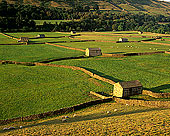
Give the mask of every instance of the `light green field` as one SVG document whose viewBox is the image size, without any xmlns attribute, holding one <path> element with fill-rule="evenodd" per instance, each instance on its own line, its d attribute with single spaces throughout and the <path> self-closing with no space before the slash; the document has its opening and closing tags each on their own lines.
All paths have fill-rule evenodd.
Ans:
<svg viewBox="0 0 170 136">
<path fill-rule="evenodd" d="M 85 59 L 73 60 L 67 60 L 59 62 L 53 62 L 53 64 L 66 65 L 77 66 L 82 67 L 95 73 L 106 78 L 108 78 L 116 82 L 123 81 L 140 80 L 144 88 L 151 90 L 155 92 L 170 92 L 170 63 L 169 59 L 170 55 L 166 54 L 156 54 L 158 55 L 153 55 L 137 56 L 122 58 L 100 58 L 102 57 Z"/>
<path fill-rule="evenodd" d="M 21 62 L 40 62 L 46 60 L 56 59 L 70 57 L 74 57 L 84 55 L 84 53 L 79 51 L 66 49 L 58 47 L 52 46 L 53 45 L 38 44 L 34 44 L 32 45 L 0 45 L 0 56 L 1 60 L 9 60 Z"/>
<path fill-rule="evenodd" d="M 67 34 L 58 32 L 20 32 L 16 33 L 6 33 L 17 38 L 24 37 L 34 38 L 35 37 L 39 34 L 45 34 L 46 37 L 55 37 L 64 36 L 68 36 L 71 34 Z"/>
<path fill-rule="evenodd" d="M 130 41 L 139 41 L 149 39 L 149 38 L 136 37 L 132 37 L 128 36 L 128 37 L 124 35 L 125 36 L 119 35 L 100 35 L 102 36 L 98 35 L 87 35 L 89 34 L 86 35 L 78 36 L 74 39 L 79 38 L 83 39 L 86 40 L 84 39 L 93 40 L 97 40 L 112 41 L 119 41 L 119 38 L 126 38 Z"/>
<path fill-rule="evenodd" d="M 89 48 L 101 48 L 102 52 L 105 53 L 115 54 L 120 53 L 127 53 L 142 52 L 146 52 L 163 51 L 168 51 L 170 48 L 170 46 L 165 45 L 161 45 L 161 46 L 156 44 L 142 43 L 138 42 L 138 43 L 131 42 L 133 43 L 128 42 L 126 43 L 118 43 L 102 42 L 84 42 L 78 43 L 74 42 L 76 43 L 59 43 L 59 45 L 69 46 L 71 47 L 84 49 Z"/>
<path fill-rule="evenodd" d="M 60 108 L 72 106 L 78 104 L 92 100 L 94 100 L 94 98 L 88 96 L 89 91 L 111 91 L 113 87 L 109 85 L 91 78 L 87 75 L 79 71 L 73 71 L 72 69 L 58 68 L 54 67 L 36 66 L 30 67 L 18 65 L 0 65 L 0 71 L 1 75 L 0 82 L 1 85 L 0 90 L 0 97 L 1 95 L 0 104 L 0 109 L 1 113 L 0 115 L 0 119 L 4 119 L 35 114 L 56 110 Z"/>
<path fill-rule="evenodd" d="M 38 25 L 43 25 L 44 22 L 54 24 L 56 24 L 57 21 L 57 23 L 64 22 L 68 22 L 72 20 L 34 20 L 37 26 Z"/>
<path fill-rule="evenodd" d="M 16 44 L 18 42 L 15 40 L 2 35 L 1 33 L 0 35 L 0 44 Z"/>
</svg>

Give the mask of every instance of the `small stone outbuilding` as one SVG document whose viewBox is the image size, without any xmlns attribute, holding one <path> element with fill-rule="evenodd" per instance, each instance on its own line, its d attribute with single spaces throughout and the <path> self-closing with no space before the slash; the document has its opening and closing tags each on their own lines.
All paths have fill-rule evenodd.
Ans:
<svg viewBox="0 0 170 136">
<path fill-rule="evenodd" d="M 87 48 L 86 51 L 86 56 L 98 56 L 102 55 L 101 49 L 99 48 Z"/>
<path fill-rule="evenodd" d="M 119 42 L 128 42 L 128 39 L 126 38 L 119 38 Z"/>
<path fill-rule="evenodd" d="M 141 31 L 139 31 L 138 34 L 143 34 L 143 32 Z"/>
<path fill-rule="evenodd" d="M 19 41 L 18 39 L 18 42 L 29 42 L 29 38 L 27 37 L 21 37 Z"/>
<path fill-rule="evenodd" d="M 77 34 L 76 33 L 76 31 L 71 31 L 71 35 Z"/>
<path fill-rule="evenodd" d="M 135 80 L 135 81 L 119 82 L 114 85 L 114 87 L 113 96 L 125 98 L 130 96 L 142 94 L 143 87 L 139 80 Z"/>
<path fill-rule="evenodd" d="M 39 34 L 38 33 L 37 38 L 45 38 L 45 34 Z"/>
</svg>

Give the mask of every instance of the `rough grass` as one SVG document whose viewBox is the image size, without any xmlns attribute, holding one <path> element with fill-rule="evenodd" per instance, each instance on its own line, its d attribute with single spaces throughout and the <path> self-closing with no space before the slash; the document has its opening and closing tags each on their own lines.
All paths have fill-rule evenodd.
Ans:
<svg viewBox="0 0 170 136">
<path fill-rule="evenodd" d="M 122 58 L 100 58 L 102 57 L 95 58 L 72 60 L 67 61 L 67 60 L 60 62 L 54 62 L 52 63 L 64 65 L 69 65 L 83 67 L 99 75 L 110 79 L 116 82 L 121 81 L 140 80 L 144 87 L 145 88 L 149 89 L 155 92 L 170 92 L 170 63 L 169 59 L 170 55 L 166 54 L 156 54 L 158 55 L 153 55 L 137 56 Z"/>
<path fill-rule="evenodd" d="M 161 46 L 157 44 L 153 45 L 155 44 L 143 43 L 127 43 L 129 42 L 125 43 L 117 43 L 101 42 L 83 42 L 79 43 L 75 42 L 76 43 L 59 43 L 59 45 L 69 46 L 71 47 L 84 49 L 89 48 L 101 48 L 102 52 L 105 53 L 115 54 L 120 53 L 129 53 L 140 52 L 138 53 L 143 52 L 147 52 L 164 51 L 168 51 L 170 48 L 170 46 L 165 45 L 161 45 Z"/>
<path fill-rule="evenodd" d="M 68 22 L 73 20 L 34 20 L 37 26 L 38 25 L 43 25 L 44 22 L 54 24 L 62 22 Z"/>
<path fill-rule="evenodd" d="M 66 34 L 57 32 L 20 32 L 16 33 L 6 33 L 17 38 L 23 37 L 27 37 L 31 38 L 35 37 L 39 34 L 45 34 L 46 37 L 56 37 L 63 36 L 67 36 L 70 34 Z"/>
<path fill-rule="evenodd" d="M 70 118 L 63 124 L 61 120 L 61 116 L 49 119 L 29 122 L 21 122 L 13 124 L 8 125 L 0 126 L 1 129 L 5 127 L 13 126 L 19 129 L 19 125 L 24 127 L 21 129 L 14 130 L 7 132 L 1 130 L 0 132 L 5 136 L 8 135 L 78 135 L 87 135 L 85 136 L 92 135 L 170 135 L 169 129 L 170 119 L 169 109 L 157 109 L 138 106 L 129 106 L 113 103 L 106 103 L 108 104 L 103 104 L 84 109 L 71 114 L 67 114 Z M 111 113 L 107 115 L 107 111 L 110 111 Z M 74 113 L 78 116 L 73 117 Z M 117 109 L 117 111 L 114 110 Z"/>
<path fill-rule="evenodd" d="M 35 44 L 33 45 L 0 45 L 0 59 L 3 60 L 9 60 L 23 62 L 40 62 L 46 60 L 57 59 L 69 57 L 74 57 L 84 55 L 84 53 L 79 51 L 71 50 L 58 47 L 56 47 L 49 45 L 39 44 Z"/>
<path fill-rule="evenodd" d="M 0 35 L 0 44 L 16 44 L 18 42 L 15 40 L 2 35 L 1 33 Z"/>
<path fill-rule="evenodd" d="M 1 75 L 0 82 L 1 85 L 0 90 L 0 97 L 1 95 L 0 104 L 0 109 L 1 113 L 0 115 L 0 119 L 4 119 L 24 116 L 28 115 L 41 113 L 49 111 L 56 110 L 60 108 L 72 106 L 81 103 L 92 100 L 94 100 L 94 98 L 88 96 L 90 91 L 101 91 L 112 92 L 112 86 L 102 82 L 92 79 L 87 75 L 79 71 L 74 71 L 71 69 L 60 68 L 40 66 L 29 67 L 25 66 L 15 65 L 0 65 L 0 71 Z"/>
</svg>

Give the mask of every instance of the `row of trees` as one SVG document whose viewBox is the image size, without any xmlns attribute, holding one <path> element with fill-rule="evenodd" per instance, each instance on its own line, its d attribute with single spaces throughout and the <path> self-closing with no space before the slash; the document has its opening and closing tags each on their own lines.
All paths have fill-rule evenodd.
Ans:
<svg viewBox="0 0 170 136">
<path fill-rule="evenodd" d="M 118 31 L 127 31 L 131 30 L 138 31 L 152 32 L 157 33 L 169 33 L 170 31 L 170 24 L 164 24 L 166 25 L 156 23 L 156 22 L 151 21 L 147 22 L 140 22 L 129 20 L 118 20 L 114 21 L 110 20 L 92 19 L 84 19 L 80 21 L 78 21 L 62 22 L 54 24 L 47 24 L 45 21 L 44 24 L 42 26 L 38 26 L 36 30 L 37 31 L 68 31 L 68 32 L 73 30 L 80 31 L 113 31 L 111 30 Z"/>
<path fill-rule="evenodd" d="M 96 6 L 96 11 L 91 11 L 89 6 L 82 7 L 78 4 L 72 9 L 51 8 L 44 6 L 40 6 L 38 7 L 30 5 L 13 5 L 9 4 L 5 1 L 0 2 L 0 30 L 3 31 L 69 31 L 73 30 L 80 31 L 109 31 L 116 30 L 114 31 L 132 30 L 136 30 L 161 33 L 170 32 L 169 24 L 163 25 L 157 23 L 160 22 L 170 22 L 170 17 L 166 17 L 162 15 L 150 15 L 141 13 L 137 14 L 123 13 L 125 12 L 119 13 L 113 13 L 109 11 L 99 11 Z M 79 19 L 79 21 L 74 21 L 64 22 L 53 24 L 48 24 L 45 22 L 42 26 L 37 26 L 33 20 L 39 20 L 43 19 L 44 20 L 70 20 Z"/>
</svg>

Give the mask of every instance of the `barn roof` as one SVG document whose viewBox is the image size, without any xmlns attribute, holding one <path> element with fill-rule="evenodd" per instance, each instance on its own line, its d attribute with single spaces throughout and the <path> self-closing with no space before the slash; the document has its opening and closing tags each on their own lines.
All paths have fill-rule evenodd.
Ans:
<svg viewBox="0 0 170 136">
<path fill-rule="evenodd" d="M 142 86 L 142 85 L 139 80 L 134 80 L 134 81 L 120 82 L 119 83 L 122 87 L 123 88 L 129 88 Z"/>
<path fill-rule="evenodd" d="M 95 50 L 102 50 L 99 48 L 87 48 L 87 49 L 92 51 Z"/>
<path fill-rule="evenodd" d="M 118 38 L 120 39 L 129 40 L 126 38 Z"/>
</svg>

